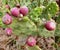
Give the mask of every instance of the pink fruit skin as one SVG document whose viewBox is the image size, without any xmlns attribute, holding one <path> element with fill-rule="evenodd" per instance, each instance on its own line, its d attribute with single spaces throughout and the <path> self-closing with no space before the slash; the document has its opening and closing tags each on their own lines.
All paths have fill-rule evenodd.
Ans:
<svg viewBox="0 0 60 50">
<path fill-rule="evenodd" d="M 7 14 L 3 16 L 2 21 L 4 24 L 8 25 L 12 23 L 12 17 L 8 14 Z"/>
<path fill-rule="evenodd" d="M 28 41 L 26 42 L 28 46 L 32 47 L 33 46 L 36 44 L 36 41 L 34 37 L 30 37 L 26 40 Z"/>
<path fill-rule="evenodd" d="M 11 9 L 11 14 L 16 17 L 18 17 L 20 13 L 19 14 L 19 9 L 16 7 L 15 7 Z"/>
<path fill-rule="evenodd" d="M 11 35 L 12 33 L 12 29 L 10 28 L 6 28 L 5 30 L 7 35 Z"/>
<path fill-rule="evenodd" d="M 23 6 L 21 7 L 20 8 L 20 13 L 24 15 L 22 16 L 26 16 L 28 13 L 28 7 L 24 6 Z"/>
<path fill-rule="evenodd" d="M 4 6 L 8 9 L 10 9 L 10 6 L 8 5 Z"/>
<path fill-rule="evenodd" d="M 54 30 L 56 27 L 56 23 L 52 21 L 49 21 L 45 23 L 45 28 L 50 31 Z"/>
</svg>

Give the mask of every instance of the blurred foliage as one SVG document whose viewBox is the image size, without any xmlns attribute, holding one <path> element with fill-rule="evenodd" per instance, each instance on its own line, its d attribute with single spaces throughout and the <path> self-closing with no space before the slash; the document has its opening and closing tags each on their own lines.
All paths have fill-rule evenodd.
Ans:
<svg viewBox="0 0 60 50">
<path fill-rule="evenodd" d="M 39 48 L 39 46 L 35 46 L 33 47 L 29 47 L 29 50 L 34 50 L 32 49 L 37 50 L 41 50 L 43 49 Z"/>
<path fill-rule="evenodd" d="M 55 32 L 55 36 L 60 36 L 60 24 L 57 24 L 57 27 Z"/>
<path fill-rule="evenodd" d="M 56 19 L 56 21 L 59 25 L 60 24 L 60 12 Z"/>
</svg>

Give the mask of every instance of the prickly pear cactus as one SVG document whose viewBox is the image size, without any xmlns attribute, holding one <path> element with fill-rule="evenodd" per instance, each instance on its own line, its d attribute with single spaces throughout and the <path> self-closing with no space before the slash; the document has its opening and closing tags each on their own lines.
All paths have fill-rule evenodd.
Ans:
<svg viewBox="0 0 60 50">
<path fill-rule="evenodd" d="M 56 50 L 57 46 L 55 49 L 54 45 L 55 46 L 55 36 L 59 36 L 60 34 L 59 35 L 60 31 L 59 26 L 60 25 L 59 20 L 60 22 L 59 17 L 60 17 L 59 13 L 60 15 L 59 11 L 59 7 L 55 0 L 48 0 L 50 1 L 46 0 L 1 0 L 0 9 L 0 27 L 4 29 L 1 30 L 1 33 L 3 30 L 4 36 L 5 36 L 9 37 L 7 38 L 8 42 L 6 42 L 6 46 L 4 46 L 5 48 L 3 49 L 8 50 L 13 50 L 11 49 L 18 50 L 34 50 L 32 49 L 37 50 Z M 48 46 L 46 46 L 47 44 L 45 44 L 45 41 L 47 43 L 47 40 L 49 44 Z M 54 42 L 51 44 L 51 46 L 49 40 L 52 41 Z M 44 44 L 44 47 L 43 45 L 40 41 L 41 40 Z M 28 46 L 27 41 L 27 39 L 29 44 Z M 40 47 L 41 44 L 43 47 Z M 54 39 L 50 38 L 53 37 Z M 52 48 L 54 49 L 49 49 Z M 38 37 L 39 35 L 39 39 Z M 29 46 L 30 45 L 32 46 Z"/>
</svg>

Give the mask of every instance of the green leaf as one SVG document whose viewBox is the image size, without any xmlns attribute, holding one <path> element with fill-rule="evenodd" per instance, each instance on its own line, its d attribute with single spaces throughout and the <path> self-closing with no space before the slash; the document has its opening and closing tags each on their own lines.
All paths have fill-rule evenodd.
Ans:
<svg viewBox="0 0 60 50">
<path fill-rule="evenodd" d="M 29 47 L 29 50 L 42 50 L 42 49 L 38 47 L 40 46 L 32 46 L 34 47 Z"/>
<path fill-rule="evenodd" d="M 39 35 L 45 37 L 47 37 L 54 36 L 54 32 L 56 31 L 49 31 L 46 29 L 45 29 L 43 25 L 42 25 L 38 27 L 39 31 Z"/>
<path fill-rule="evenodd" d="M 0 11 L 0 17 L 4 16 L 3 15 L 2 11 L 1 13 Z"/>
<path fill-rule="evenodd" d="M 60 24 L 60 12 L 56 19 L 56 21 L 59 25 Z"/>
<path fill-rule="evenodd" d="M 56 31 L 55 32 L 55 36 L 60 36 L 60 24 L 57 24 Z"/>
<path fill-rule="evenodd" d="M 16 2 L 15 0 L 9 0 L 8 3 L 9 4 L 11 8 L 15 6 Z"/>
<path fill-rule="evenodd" d="M 50 5 L 49 3 L 47 7 L 47 11 L 50 15 L 51 13 L 51 17 L 54 16 L 59 9 L 59 8 L 56 2 L 52 2 Z"/>
<path fill-rule="evenodd" d="M 36 22 L 40 20 L 39 15 L 41 15 L 41 14 L 43 10 L 43 8 L 41 7 L 36 7 L 35 9 L 30 12 L 29 16 L 31 20 Z"/>
<path fill-rule="evenodd" d="M 21 34 L 21 33 L 25 35 L 30 35 L 34 33 L 32 32 L 36 32 L 36 28 L 37 29 L 34 23 L 30 20 L 29 21 L 29 17 L 27 21 L 23 20 L 21 21 L 15 21 L 9 26 L 12 27 L 14 33 L 17 35 Z"/>
<path fill-rule="evenodd" d="M 45 6 L 45 8 L 43 10 L 42 14 L 40 15 L 40 18 L 45 18 L 46 19 L 49 20 L 49 18 L 52 18 L 53 16 L 55 16 L 59 9 L 59 8 L 56 2 L 53 2 L 47 5 L 47 7 Z M 48 15 L 48 14 L 50 14 Z M 50 17 L 49 16 L 50 15 Z"/>
</svg>

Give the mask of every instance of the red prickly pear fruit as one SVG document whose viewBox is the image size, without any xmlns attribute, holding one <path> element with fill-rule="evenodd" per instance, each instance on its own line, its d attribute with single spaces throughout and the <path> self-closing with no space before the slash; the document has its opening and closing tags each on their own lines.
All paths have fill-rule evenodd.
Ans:
<svg viewBox="0 0 60 50">
<path fill-rule="evenodd" d="M 16 17 L 18 17 L 20 13 L 19 14 L 19 9 L 16 7 L 15 7 L 11 9 L 11 14 Z"/>
<path fill-rule="evenodd" d="M 12 29 L 11 28 L 7 28 L 5 29 L 6 35 L 10 36 L 12 33 Z"/>
<path fill-rule="evenodd" d="M 50 31 L 55 30 L 56 26 L 56 23 L 52 21 L 47 21 L 45 24 L 45 28 Z"/>
<path fill-rule="evenodd" d="M 28 7 L 24 6 L 20 7 L 20 10 L 19 10 L 22 15 L 23 13 L 23 16 L 26 16 L 28 13 Z"/>
<path fill-rule="evenodd" d="M 7 4 L 4 6 L 8 9 L 10 9 L 10 6 Z"/>
<path fill-rule="evenodd" d="M 7 14 L 3 16 L 2 21 L 4 24 L 8 25 L 12 23 L 12 17 L 8 14 Z"/>
<path fill-rule="evenodd" d="M 36 44 L 36 39 L 35 38 L 31 36 L 31 37 L 28 38 L 26 44 L 27 42 L 27 45 L 32 47 L 33 46 Z"/>
</svg>

